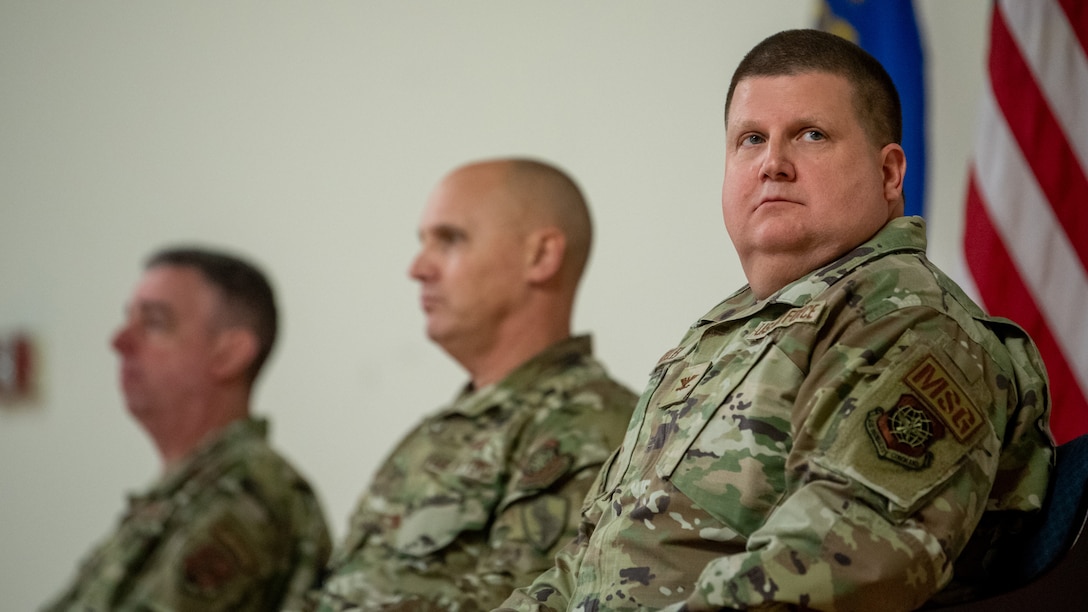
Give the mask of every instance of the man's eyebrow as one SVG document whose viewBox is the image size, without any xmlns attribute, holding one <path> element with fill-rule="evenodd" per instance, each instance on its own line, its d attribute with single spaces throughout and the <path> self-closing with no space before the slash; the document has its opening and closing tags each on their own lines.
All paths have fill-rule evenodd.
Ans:
<svg viewBox="0 0 1088 612">
<path fill-rule="evenodd" d="M 813 115 L 807 115 L 790 120 L 788 124 L 791 129 L 799 129 L 803 127 L 807 127 L 820 126 L 826 124 L 825 120 Z M 762 123 L 754 120 L 746 119 L 735 123 L 729 122 L 726 123 L 727 130 L 762 131 Z"/>
<path fill-rule="evenodd" d="M 727 122 L 726 125 L 727 130 L 731 129 L 738 130 L 750 130 L 758 127 L 758 123 L 751 120 L 743 120 L 736 122 Z"/>
<path fill-rule="evenodd" d="M 462 228 L 452 224 L 445 223 L 438 224 L 429 228 L 425 231 L 421 231 L 421 238 L 426 234 L 432 235 L 441 239 L 448 239 L 456 237 L 462 237 L 467 236 L 467 232 Z"/>
<path fill-rule="evenodd" d="M 149 315 L 173 317 L 174 311 L 172 307 L 166 302 L 158 300 L 141 300 L 130 304 L 126 308 L 127 313 L 137 312 L 142 315 Z"/>
</svg>

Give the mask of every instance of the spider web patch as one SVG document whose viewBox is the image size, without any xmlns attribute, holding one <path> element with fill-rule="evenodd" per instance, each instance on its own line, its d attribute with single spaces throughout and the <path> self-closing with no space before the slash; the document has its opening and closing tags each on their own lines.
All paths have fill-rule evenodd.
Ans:
<svg viewBox="0 0 1088 612">
<path fill-rule="evenodd" d="M 899 399 L 895 406 L 888 410 L 877 408 L 868 413 L 866 420 L 866 430 L 875 446 L 878 455 L 883 459 L 892 461 L 914 470 L 921 470 L 929 467 L 932 461 L 931 445 L 945 436 L 946 429 L 942 420 L 934 414 L 919 398 L 909 394 L 903 394 Z"/>
</svg>

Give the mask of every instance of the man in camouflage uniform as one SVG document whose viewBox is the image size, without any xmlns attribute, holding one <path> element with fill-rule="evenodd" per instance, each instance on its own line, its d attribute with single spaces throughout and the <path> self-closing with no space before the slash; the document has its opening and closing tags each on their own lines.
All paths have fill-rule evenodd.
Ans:
<svg viewBox="0 0 1088 612">
<path fill-rule="evenodd" d="M 570 337 L 570 321 L 575 291 L 590 252 L 591 222 L 580 190 L 562 171 L 537 161 L 518 159 L 477 162 L 457 169 L 442 181 L 427 204 L 420 228 L 421 248 L 409 272 L 420 283 L 428 335 L 467 370 L 472 380 L 450 405 L 425 418 L 393 451 L 358 504 L 345 539 L 337 548 L 323 590 L 312 595 L 310 610 L 412 610 L 471 611 L 488 609 L 548 567 L 556 550 L 576 533 L 581 505 L 597 471 L 621 439 L 637 397 L 612 379 L 592 355 L 589 336 Z"/>
<path fill-rule="evenodd" d="M 308 483 L 266 443 L 267 422 L 249 416 L 250 389 L 274 343 L 277 321 L 273 292 L 265 277 L 250 264 L 224 254 L 192 249 L 172 249 L 152 256 L 127 308 L 126 321 L 112 341 L 121 359 L 121 383 L 128 409 L 151 437 L 164 463 L 164 474 L 146 493 L 131 497 L 129 508 L 115 532 L 86 559 L 72 585 L 46 611 L 128 610 L 273 611 L 313 586 L 332 548 L 322 511 Z"/>
<path fill-rule="evenodd" d="M 893 84 L 878 62 L 852 43 L 820 31 L 789 31 L 770 37 L 751 51 L 736 70 L 726 101 L 726 158 L 722 213 L 749 283 L 695 322 L 677 346 L 660 357 L 619 449 L 602 470 L 584 511 L 580 535 L 559 554 L 554 567 L 511 596 L 501 609 L 591 611 L 653 609 L 697 611 L 742 609 L 903 610 L 918 608 L 954 579 L 965 585 L 985 574 L 1012 530 L 1044 500 L 1052 453 L 1046 376 L 1034 345 L 1020 328 L 1008 321 L 989 317 L 927 259 L 923 220 L 902 217 L 905 160 L 900 141 L 899 105 Z"/>
</svg>

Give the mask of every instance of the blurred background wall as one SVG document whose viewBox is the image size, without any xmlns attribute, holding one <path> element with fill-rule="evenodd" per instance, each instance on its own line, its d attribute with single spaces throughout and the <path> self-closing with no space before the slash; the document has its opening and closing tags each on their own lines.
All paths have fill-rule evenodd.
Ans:
<svg viewBox="0 0 1088 612">
<path fill-rule="evenodd" d="M 646 0 L 511 2 L 485 0 L 439 1 L 51 2 L 0 0 L 0 334 L 28 333 L 40 354 L 37 397 L 0 406 L 0 610 L 31 610 L 62 588 L 89 547 L 114 527 L 128 491 L 144 488 L 160 469 L 150 442 L 126 414 L 116 383 L 116 361 L 107 344 L 147 254 L 166 243 L 195 242 L 230 248 L 259 262 L 274 278 L 283 311 L 282 338 L 257 390 L 256 409 L 272 419 L 272 439 L 317 485 L 336 538 L 342 536 L 353 502 L 393 442 L 420 417 L 450 399 L 465 379 L 463 371 L 425 338 L 415 285 L 405 274 L 416 247 L 416 223 L 429 190 L 451 168 L 482 156 L 525 155 L 553 161 L 577 178 L 590 200 L 597 228 L 596 245 L 576 309 L 575 330 L 593 332 L 598 353 L 617 377 L 640 391 L 647 371 L 697 317 L 745 282 L 720 219 L 724 97 L 733 67 L 750 47 L 774 31 L 814 24 L 815 0 L 653 2 Z M 918 2 L 929 73 L 929 230 L 931 257 L 954 274 L 962 226 L 965 170 L 973 138 L 976 101 L 982 82 L 989 4 L 983 0 Z"/>
</svg>

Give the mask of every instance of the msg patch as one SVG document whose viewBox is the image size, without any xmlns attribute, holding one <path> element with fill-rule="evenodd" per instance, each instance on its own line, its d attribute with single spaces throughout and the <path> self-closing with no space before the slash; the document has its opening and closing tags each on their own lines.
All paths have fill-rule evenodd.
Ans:
<svg viewBox="0 0 1088 612">
<path fill-rule="evenodd" d="M 881 458 L 893 461 L 911 469 L 918 470 L 928 468 L 932 461 L 930 446 L 950 432 L 961 443 L 966 443 L 984 424 L 983 418 L 966 393 L 932 354 L 926 354 L 902 377 L 902 383 L 914 393 L 902 394 L 897 403 L 887 411 L 878 407 L 868 413 L 865 427 Z"/>
<path fill-rule="evenodd" d="M 882 495 L 904 512 L 909 512 L 936 487 L 956 473 L 965 456 L 987 435 L 993 435 L 993 429 L 978 406 L 987 400 L 986 389 L 972 387 L 971 382 L 963 378 L 956 361 L 958 353 L 949 350 L 949 343 L 940 338 L 925 342 L 909 332 L 901 340 L 904 351 L 893 356 L 875 378 L 832 405 L 841 406 L 848 402 L 857 408 L 848 412 L 840 410 L 841 419 L 829 433 L 825 453 L 813 457 L 813 462 L 832 472 L 840 474 Z"/>
<path fill-rule="evenodd" d="M 932 407 L 959 442 L 965 442 L 984 425 L 982 416 L 966 394 L 932 355 L 927 355 L 905 377 L 904 382 L 917 393 L 926 404 Z"/>
</svg>

